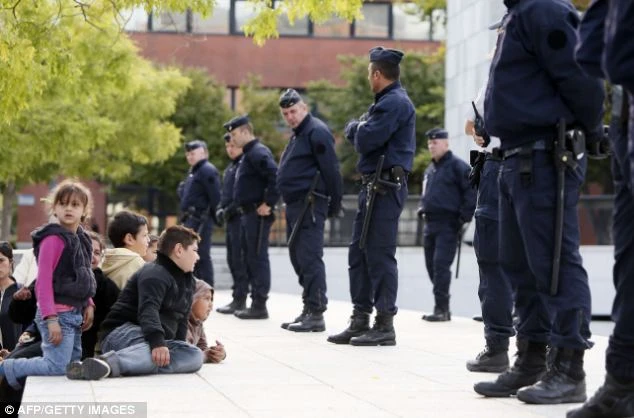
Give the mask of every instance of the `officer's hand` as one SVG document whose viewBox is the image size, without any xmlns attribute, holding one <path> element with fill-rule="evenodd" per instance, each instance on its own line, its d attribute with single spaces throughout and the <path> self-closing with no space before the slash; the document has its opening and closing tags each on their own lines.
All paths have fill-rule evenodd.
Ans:
<svg viewBox="0 0 634 418">
<path fill-rule="evenodd" d="M 257 209 L 257 213 L 258 215 L 263 217 L 268 216 L 270 216 L 272 212 L 272 208 L 265 203 L 262 203 Z"/>
<path fill-rule="evenodd" d="M 461 237 L 462 237 L 468 228 L 469 224 L 469 221 L 467 221 L 462 218 L 460 218 L 459 221 L 459 233 Z"/>
<path fill-rule="evenodd" d="M 216 212 L 215 217 L 217 226 L 221 227 L 224 224 L 225 220 L 225 212 L 223 208 L 219 208 Z"/>
<path fill-rule="evenodd" d="M 601 159 L 605 158 L 609 155 L 610 151 L 610 145 L 609 138 L 607 135 L 607 130 L 605 130 L 603 136 L 590 136 L 586 137 L 586 150 L 589 158 L 594 159 Z"/>
<path fill-rule="evenodd" d="M 362 122 L 363 122 L 367 121 L 369 117 L 369 113 L 367 112 L 364 113 L 364 114 L 359 117 L 359 121 Z"/>
<path fill-rule="evenodd" d="M 344 131 L 346 138 L 351 139 L 355 137 L 357 129 L 360 122 L 357 120 L 352 120 L 346 124 Z"/>
<path fill-rule="evenodd" d="M 423 208 L 418 208 L 417 212 L 417 216 L 419 219 L 423 219 L 424 213 Z"/>
<path fill-rule="evenodd" d="M 345 214 L 344 210 L 341 204 L 333 204 L 331 203 L 328 210 L 327 217 L 330 218 L 342 218 L 346 215 Z"/>
</svg>

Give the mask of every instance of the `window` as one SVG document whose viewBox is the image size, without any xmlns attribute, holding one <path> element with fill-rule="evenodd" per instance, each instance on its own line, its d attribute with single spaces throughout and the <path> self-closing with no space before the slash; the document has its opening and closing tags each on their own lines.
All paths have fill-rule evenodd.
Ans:
<svg viewBox="0 0 634 418">
<path fill-rule="evenodd" d="M 428 40 L 430 37 L 430 22 L 426 20 L 421 21 L 420 14 L 415 6 L 412 4 L 397 3 L 393 5 L 393 35 L 394 39 L 416 40 Z"/>
<path fill-rule="evenodd" d="M 350 36 L 350 23 L 344 19 L 335 17 L 326 21 L 322 23 L 313 23 L 313 30 L 314 36 L 319 37 L 341 37 L 346 38 Z"/>
<path fill-rule="evenodd" d="M 431 40 L 437 41 L 446 39 L 446 11 L 441 9 L 437 9 L 432 11 L 431 20 L 432 25 L 431 32 Z"/>
<path fill-rule="evenodd" d="M 243 26 L 256 15 L 255 7 L 250 3 L 244 0 L 235 0 L 234 25 L 234 31 L 239 33 L 243 33 Z"/>
<path fill-rule="evenodd" d="M 390 4 L 384 3 L 365 3 L 362 8 L 362 12 L 364 16 L 363 20 L 355 21 L 355 37 L 381 38 L 389 38 L 389 28 Z"/>
<path fill-rule="evenodd" d="M 174 12 L 161 12 L 163 13 L 153 14 L 152 17 L 152 31 L 175 32 L 187 32 L 187 12 L 180 13 Z"/>
<path fill-rule="evenodd" d="M 307 17 L 302 19 L 296 19 L 292 26 L 286 14 L 284 14 L 278 18 L 278 31 L 280 35 L 308 35 L 309 28 L 308 19 Z M 283 7 L 283 1 L 275 1 L 275 8 Z"/>
<path fill-rule="evenodd" d="M 120 11 L 117 21 L 122 24 L 125 31 L 131 31 L 144 32 L 148 30 L 149 14 L 141 7 L 127 10 Z"/>
<path fill-rule="evenodd" d="M 197 33 L 206 33 L 229 34 L 229 28 L 230 0 L 216 0 L 212 15 L 205 18 L 198 14 L 193 14 L 192 27 L 192 32 Z"/>
</svg>

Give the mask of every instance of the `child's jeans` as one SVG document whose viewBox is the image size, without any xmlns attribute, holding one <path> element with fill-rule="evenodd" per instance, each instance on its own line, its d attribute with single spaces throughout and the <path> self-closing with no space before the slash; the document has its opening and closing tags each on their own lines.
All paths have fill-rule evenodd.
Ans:
<svg viewBox="0 0 634 418">
<path fill-rule="evenodd" d="M 64 375 L 66 367 L 72 360 L 81 360 L 81 326 L 83 319 L 82 312 L 78 308 L 71 311 L 58 313 L 58 319 L 62 334 L 62 341 L 56 346 L 49 342 L 49 332 L 47 323 L 41 316 L 39 308 L 34 319 L 42 337 L 42 357 L 10 359 L 5 359 L 2 364 L 7 382 L 16 390 L 23 388 L 17 380 L 27 376 L 47 376 Z"/>
</svg>

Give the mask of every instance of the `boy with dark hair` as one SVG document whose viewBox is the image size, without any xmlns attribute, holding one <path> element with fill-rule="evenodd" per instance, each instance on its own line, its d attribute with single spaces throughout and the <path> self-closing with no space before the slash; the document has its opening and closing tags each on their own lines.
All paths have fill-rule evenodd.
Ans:
<svg viewBox="0 0 634 418">
<path fill-rule="evenodd" d="M 195 282 L 192 272 L 199 258 L 198 249 L 199 235 L 192 230 L 182 226 L 172 226 L 162 233 L 158 245 L 157 260 L 144 266 L 129 280 L 117 301 L 102 324 L 100 342 L 103 355 L 98 358 L 89 358 L 81 362 L 73 362 L 67 367 L 66 375 L 69 379 L 82 380 L 97 380 L 110 376 L 185 373 L 194 373 L 203 365 L 203 353 L 199 348 L 186 342 L 189 315 L 191 311 Z"/>
<path fill-rule="evenodd" d="M 115 282 L 120 289 L 123 289 L 126 283 L 134 273 L 140 269 L 145 263 L 144 256 L 146 255 L 149 243 L 149 236 L 147 220 L 144 216 L 127 210 L 123 210 L 115 214 L 109 224 L 107 233 L 110 241 L 115 248 L 106 250 L 105 256 L 103 262 L 102 269 L 105 275 Z"/>
</svg>

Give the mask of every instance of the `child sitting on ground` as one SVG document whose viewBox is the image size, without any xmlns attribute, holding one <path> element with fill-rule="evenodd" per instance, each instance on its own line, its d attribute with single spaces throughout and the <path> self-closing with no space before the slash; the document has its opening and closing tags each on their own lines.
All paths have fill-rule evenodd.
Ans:
<svg viewBox="0 0 634 418">
<path fill-rule="evenodd" d="M 203 325 L 204 322 L 208 317 L 213 307 L 213 303 L 214 289 L 208 284 L 202 280 L 196 279 L 196 285 L 191 312 L 189 318 L 187 336 L 187 342 L 198 347 L 204 352 L 204 363 L 218 363 L 226 358 L 226 353 L 224 347 L 220 342 L 216 340 L 216 346 L 209 347 L 207 341 Z"/>
</svg>

